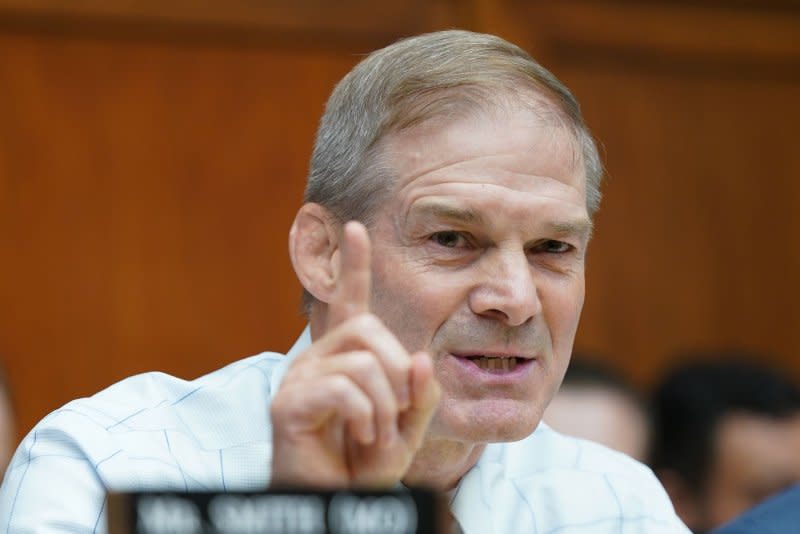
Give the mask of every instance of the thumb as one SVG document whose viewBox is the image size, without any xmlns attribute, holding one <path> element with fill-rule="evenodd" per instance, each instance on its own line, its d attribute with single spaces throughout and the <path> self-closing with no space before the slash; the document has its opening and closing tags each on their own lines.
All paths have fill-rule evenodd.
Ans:
<svg viewBox="0 0 800 534">
<path fill-rule="evenodd" d="M 425 352 L 417 352 L 412 355 L 412 363 L 410 377 L 410 386 L 411 400 L 409 409 L 401 414 L 399 422 L 399 432 L 407 443 L 415 450 L 420 447 L 430 422 L 436 412 L 441 394 L 441 390 L 438 382 L 435 377 L 432 360 L 429 354 Z"/>
</svg>

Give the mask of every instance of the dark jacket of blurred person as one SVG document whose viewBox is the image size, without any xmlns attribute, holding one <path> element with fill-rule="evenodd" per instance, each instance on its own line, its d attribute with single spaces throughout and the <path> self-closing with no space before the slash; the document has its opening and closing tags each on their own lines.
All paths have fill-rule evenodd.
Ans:
<svg viewBox="0 0 800 534">
<path fill-rule="evenodd" d="M 736 519 L 713 532 L 713 534 L 784 534 L 798 532 L 800 528 L 800 485 L 796 485 L 768 499 L 754 508 L 746 512 Z"/>
<path fill-rule="evenodd" d="M 765 499 L 800 480 L 800 392 L 797 386 L 777 372 L 747 361 L 756 357 L 740 354 L 721 353 L 686 355 L 682 357 L 705 362 L 686 365 L 675 370 L 655 389 L 653 400 L 654 432 L 651 465 L 667 490 L 679 515 L 694 532 L 706 532 L 729 521 Z"/>
</svg>

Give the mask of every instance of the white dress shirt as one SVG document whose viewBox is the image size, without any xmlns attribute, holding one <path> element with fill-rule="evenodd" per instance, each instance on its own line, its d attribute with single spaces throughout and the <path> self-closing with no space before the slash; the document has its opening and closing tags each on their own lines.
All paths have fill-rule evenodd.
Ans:
<svg viewBox="0 0 800 534">
<path fill-rule="evenodd" d="M 105 532 L 106 491 L 182 490 L 262 490 L 268 485 L 271 454 L 271 434 L 268 406 L 292 358 L 311 344 L 309 329 L 305 330 L 288 354 L 265 353 L 236 362 L 197 380 L 186 381 L 161 373 L 148 373 L 128 378 L 91 397 L 73 401 L 44 418 L 21 443 L 7 471 L 0 492 L 0 531 L 11 533 L 82 533 Z M 476 466 L 465 475 L 452 497 L 452 512 L 466 534 L 506 533 L 565 534 L 688 533 L 675 515 L 665 492 L 647 468 L 623 455 L 594 444 L 559 435 L 542 423 L 530 437 L 515 443 L 489 445 Z"/>
</svg>

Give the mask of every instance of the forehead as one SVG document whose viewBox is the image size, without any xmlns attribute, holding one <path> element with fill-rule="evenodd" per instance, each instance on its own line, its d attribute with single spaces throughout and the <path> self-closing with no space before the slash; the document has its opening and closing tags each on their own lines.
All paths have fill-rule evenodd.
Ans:
<svg viewBox="0 0 800 534">
<path fill-rule="evenodd" d="M 394 188 L 395 198 L 412 204 L 418 197 L 433 194 L 483 191 L 487 193 L 500 190 L 585 205 L 585 174 L 574 134 L 554 116 L 548 116 L 523 107 L 506 107 L 487 110 L 479 110 L 454 118 L 438 118 L 388 136 L 382 144 L 382 155 L 384 162 L 395 176 Z"/>
<path fill-rule="evenodd" d="M 761 477 L 788 477 L 795 481 L 800 480 L 800 457 L 797 453 L 800 448 L 800 415 L 786 418 L 774 418 L 751 414 L 743 413 L 731 415 L 722 420 L 716 434 L 716 448 L 722 467 L 741 471 L 742 475 L 750 474 Z"/>
<path fill-rule="evenodd" d="M 762 415 L 746 413 L 735 413 L 723 418 L 717 430 L 717 438 L 721 447 L 727 447 L 751 451 L 760 448 L 768 448 L 779 449 L 788 447 L 793 448 L 800 446 L 800 414 L 791 417 L 777 418 Z M 796 458 L 800 466 L 800 454 Z"/>
</svg>

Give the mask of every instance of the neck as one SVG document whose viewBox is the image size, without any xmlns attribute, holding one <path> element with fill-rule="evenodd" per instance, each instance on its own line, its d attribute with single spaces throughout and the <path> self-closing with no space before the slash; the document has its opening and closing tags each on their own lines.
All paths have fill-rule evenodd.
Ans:
<svg viewBox="0 0 800 534">
<path fill-rule="evenodd" d="M 324 308 L 317 302 L 313 302 L 308 318 L 312 342 L 315 341 L 324 335 L 325 331 L 325 326 L 327 319 Z"/>
<path fill-rule="evenodd" d="M 408 471 L 403 479 L 403 483 L 408 486 L 420 486 L 445 491 L 453 489 L 464 475 L 476 464 L 486 445 L 482 443 L 478 444 L 444 440 L 427 439 L 417 452 Z"/>
</svg>

